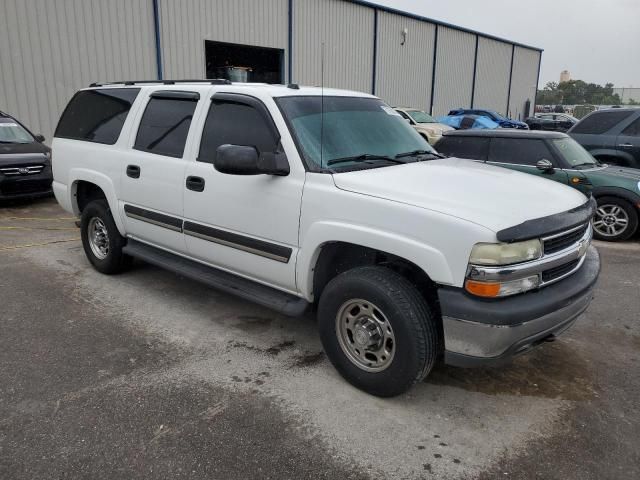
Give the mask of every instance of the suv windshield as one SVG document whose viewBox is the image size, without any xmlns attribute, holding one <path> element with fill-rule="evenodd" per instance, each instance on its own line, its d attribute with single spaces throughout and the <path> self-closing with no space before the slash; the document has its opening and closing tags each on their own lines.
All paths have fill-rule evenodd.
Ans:
<svg viewBox="0 0 640 480">
<path fill-rule="evenodd" d="M 291 96 L 276 98 L 277 103 L 290 126 L 300 150 L 309 167 L 326 168 L 330 163 L 332 169 L 352 167 L 356 165 L 360 168 L 370 168 L 395 164 L 399 162 L 389 160 L 401 154 L 412 153 L 414 157 L 435 152 L 424 138 L 417 133 L 398 113 L 379 99 L 354 97 Z M 412 162 L 411 155 L 400 157 Z"/>
<path fill-rule="evenodd" d="M 406 113 L 417 123 L 437 123 L 435 119 L 431 116 L 425 112 L 418 110 L 407 110 Z"/>
<path fill-rule="evenodd" d="M 18 124 L 14 122 L 0 122 L 0 143 L 15 143 L 22 144 L 34 142 L 34 139 L 28 131 Z"/>
<path fill-rule="evenodd" d="M 561 138 L 557 139 L 553 139 L 552 143 L 560 153 L 565 160 L 571 167 L 578 168 L 591 168 L 598 165 L 597 161 L 579 144 L 571 138 Z"/>
</svg>

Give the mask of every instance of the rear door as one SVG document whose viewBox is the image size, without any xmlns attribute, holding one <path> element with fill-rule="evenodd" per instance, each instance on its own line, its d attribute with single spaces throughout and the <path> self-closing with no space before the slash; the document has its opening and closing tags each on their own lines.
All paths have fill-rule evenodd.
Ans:
<svg viewBox="0 0 640 480">
<path fill-rule="evenodd" d="M 540 139 L 506 138 L 495 137 L 491 139 L 489 151 L 489 163 L 509 168 L 566 184 L 568 183 L 568 177 L 567 173 L 563 171 L 544 140 Z M 554 165 L 554 171 L 543 171 L 538 169 L 536 165 L 538 161 L 547 159 Z"/>
<path fill-rule="evenodd" d="M 595 112 L 582 119 L 579 123 L 574 126 L 569 133 L 572 137 L 594 156 L 607 155 L 615 154 L 617 147 L 617 140 L 618 132 L 612 133 L 617 125 L 631 115 L 631 112 L 623 110 L 621 111 L 611 110 L 605 111 Z"/>
<path fill-rule="evenodd" d="M 617 138 L 617 149 L 630 154 L 635 162 L 634 164 L 626 165 L 631 167 L 640 168 L 640 116 L 638 116 L 630 123 L 623 127 L 621 132 Z"/>
<path fill-rule="evenodd" d="M 183 181 L 187 162 L 184 157 L 185 149 L 190 133 L 190 125 L 199 100 L 198 92 L 179 90 L 157 90 L 148 96 L 146 104 L 139 113 L 138 128 L 131 134 L 130 147 L 125 153 L 121 163 L 122 172 L 121 181 L 121 202 L 128 235 L 153 245 L 183 253 L 186 249 L 182 231 L 183 203 Z"/>
</svg>

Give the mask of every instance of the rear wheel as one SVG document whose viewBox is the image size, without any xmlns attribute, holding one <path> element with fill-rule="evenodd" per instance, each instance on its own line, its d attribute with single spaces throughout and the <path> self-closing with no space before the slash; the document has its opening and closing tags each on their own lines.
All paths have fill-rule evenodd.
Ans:
<svg viewBox="0 0 640 480">
<path fill-rule="evenodd" d="M 119 234 L 106 200 L 92 200 L 82 211 L 80 228 L 83 247 L 86 255 L 91 264 L 101 273 L 110 274 L 118 273 L 126 269 L 131 263 L 131 258 L 123 253 L 122 249 L 126 243 L 126 239 Z"/>
<path fill-rule="evenodd" d="M 602 197 L 597 199 L 597 208 L 593 226 L 595 239 L 609 241 L 623 241 L 633 236 L 637 229 L 638 223 L 638 213 L 632 204 L 620 198 L 614 197 Z"/>
<path fill-rule="evenodd" d="M 438 357 L 440 341 L 436 321 L 430 307 L 414 286 L 404 277 L 385 267 L 372 266 L 355 268 L 336 277 L 325 288 L 320 299 L 318 313 L 320 336 L 328 357 L 340 374 L 353 385 L 373 395 L 388 397 L 403 393 L 429 373 Z"/>
</svg>

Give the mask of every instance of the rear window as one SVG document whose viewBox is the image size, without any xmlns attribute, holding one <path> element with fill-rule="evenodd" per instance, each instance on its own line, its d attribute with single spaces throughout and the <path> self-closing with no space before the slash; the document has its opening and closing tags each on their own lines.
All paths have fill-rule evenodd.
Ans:
<svg viewBox="0 0 640 480">
<path fill-rule="evenodd" d="M 136 88 L 88 90 L 78 92 L 71 100 L 62 115 L 55 132 L 55 137 L 72 139 L 105 144 L 115 144 L 119 136 L 129 111 L 140 90 Z"/>
<path fill-rule="evenodd" d="M 623 120 L 633 113 L 632 112 L 626 111 L 609 111 L 605 112 L 597 112 L 586 117 L 575 126 L 570 133 L 587 134 L 601 134 L 606 132 Z"/>
<path fill-rule="evenodd" d="M 490 139 L 482 137 L 443 136 L 443 138 L 437 143 L 435 147 L 438 152 L 449 156 L 468 159 L 479 160 L 486 160 L 487 158 L 489 143 Z"/>
</svg>

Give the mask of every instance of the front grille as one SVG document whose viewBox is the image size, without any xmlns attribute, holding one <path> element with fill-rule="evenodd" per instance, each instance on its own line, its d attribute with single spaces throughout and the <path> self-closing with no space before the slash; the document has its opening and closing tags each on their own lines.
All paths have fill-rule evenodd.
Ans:
<svg viewBox="0 0 640 480">
<path fill-rule="evenodd" d="M 26 181 L 5 182 L 0 185 L 0 194 L 7 195 L 13 195 L 35 193 L 45 192 L 50 190 L 51 186 L 51 180 L 28 180 Z"/>
<path fill-rule="evenodd" d="M 41 173 L 45 166 L 41 164 L 39 165 L 28 165 L 20 166 L 6 167 L 0 168 L 0 173 L 6 176 L 11 176 L 28 175 L 37 174 Z"/>
<path fill-rule="evenodd" d="M 560 251 L 577 243 L 584 235 L 589 225 L 588 223 L 576 229 L 561 235 L 546 239 L 544 239 L 544 254 L 547 255 Z"/>
<path fill-rule="evenodd" d="M 542 272 L 542 282 L 545 283 L 552 281 L 561 277 L 575 269 L 581 259 L 576 259 L 569 262 L 559 266 L 546 270 Z"/>
</svg>

